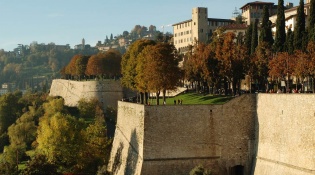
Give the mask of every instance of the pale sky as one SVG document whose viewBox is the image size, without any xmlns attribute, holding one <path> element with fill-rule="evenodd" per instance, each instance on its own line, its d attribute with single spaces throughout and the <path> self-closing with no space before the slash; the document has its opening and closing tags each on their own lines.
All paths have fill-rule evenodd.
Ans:
<svg viewBox="0 0 315 175">
<path fill-rule="evenodd" d="M 156 26 L 158 30 L 162 31 L 161 26 L 165 25 L 174 24 L 186 20 L 191 19 L 191 12 L 193 7 L 208 7 L 208 18 L 223 18 L 230 19 L 234 11 L 249 2 L 255 1 L 241 0 L 155 0 L 151 1 L 147 0 L 0 0 L 0 19 L 1 23 L 0 32 L 0 49 L 7 51 L 12 51 L 19 44 L 28 45 L 34 41 L 47 44 L 53 42 L 58 45 L 70 44 L 71 48 L 80 43 L 83 37 L 86 43 L 94 47 L 98 40 L 104 42 L 106 35 L 109 37 L 111 33 L 115 36 L 121 34 L 125 31 L 130 32 L 135 25 L 139 25 L 149 27 L 151 24 Z M 164 31 L 172 32 L 172 26 L 166 26 Z M 295 0 L 287 1 L 283 3 L 293 2 L 296 7 L 299 1 Z M 277 5 L 277 0 L 265 1 L 268 2 L 273 2 Z"/>
</svg>

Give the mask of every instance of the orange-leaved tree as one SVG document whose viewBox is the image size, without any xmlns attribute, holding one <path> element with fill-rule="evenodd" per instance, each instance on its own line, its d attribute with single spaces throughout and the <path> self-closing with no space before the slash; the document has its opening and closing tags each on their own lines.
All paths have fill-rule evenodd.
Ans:
<svg viewBox="0 0 315 175">
<path fill-rule="evenodd" d="M 157 103 L 159 106 L 159 96 L 162 91 L 163 95 L 163 100 L 165 100 L 166 90 L 175 90 L 178 84 L 181 74 L 179 67 L 178 68 L 179 58 L 174 45 L 166 43 L 159 43 L 155 45 L 146 46 L 141 53 L 139 58 L 139 62 L 136 68 L 137 74 L 136 78 L 137 82 L 137 88 L 145 90 L 152 92 L 156 92 L 157 96 Z"/>
</svg>

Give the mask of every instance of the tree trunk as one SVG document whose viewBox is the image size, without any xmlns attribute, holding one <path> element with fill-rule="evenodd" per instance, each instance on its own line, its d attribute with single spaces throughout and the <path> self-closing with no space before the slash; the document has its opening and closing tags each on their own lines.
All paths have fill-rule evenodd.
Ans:
<svg viewBox="0 0 315 175">
<path fill-rule="evenodd" d="M 164 102 L 165 100 L 166 102 L 166 90 L 163 90 L 163 104 Z"/>
<path fill-rule="evenodd" d="M 146 104 L 147 106 L 148 102 L 148 92 L 145 92 L 144 95 L 144 104 Z"/>
<path fill-rule="evenodd" d="M 144 93 L 142 92 L 140 92 L 140 104 L 143 104 L 144 102 Z"/>
<path fill-rule="evenodd" d="M 159 101 L 160 91 L 157 91 L 156 94 L 156 104 L 159 105 Z"/>
</svg>

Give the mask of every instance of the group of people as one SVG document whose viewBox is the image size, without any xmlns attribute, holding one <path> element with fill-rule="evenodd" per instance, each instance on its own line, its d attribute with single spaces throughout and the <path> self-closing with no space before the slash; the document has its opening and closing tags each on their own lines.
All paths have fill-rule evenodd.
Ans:
<svg viewBox="0 0 315 175">
<path fill-rule="evenodd" d="M 182 99 L 178 99 L 177 102 L 178 105 L 181 105 L 183 101 Z M 174 105 L 176 105 L 176 99 L 174 99 Z"/>
<path fill-rule="evenodd" d="M 291 89 L 293 90 L 287 89 L 286 92 L 289 93 L 300 93 L 303 91 L 300 89 Z M 279 88 L 276 92 L 272 89 L 268 91 L 267 89 L 267 93 L 282 93 L 284 92 L 280 89 Z"/>
</svg>

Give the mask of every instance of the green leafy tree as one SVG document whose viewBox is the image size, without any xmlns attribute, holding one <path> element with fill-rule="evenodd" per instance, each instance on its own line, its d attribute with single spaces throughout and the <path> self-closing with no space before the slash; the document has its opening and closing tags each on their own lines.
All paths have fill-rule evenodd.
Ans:
<svg viewBox="0 0 315 175">
<path fill-rule="evenodd" d="M 267 42 L 260 42 L 256 50 L 254 58 L 253 56 L 250 64 L 254 66 L 253 77 L 255 79 L 259 82 L 260 89 L 264 90 L 265 91 L 268 87 L 264 86 L 269 83 L 267 79 L 269 75 L 268 76 L 269 69 L 268 64 L 269 62 L 272 58 L 272 52 L 271 45 Z"/>
<path fill-rule="evenodd" d="M 107 135 L 107 130 L 105 126 L 104 122 L 100 122 L 96 121 L 88 126 L 83 132 L 84 144 L 80 153 L 80 159 L 79 157 L 78 167 L 81 167 L 81 172 L 91 173 L 92 174 L 96 174 L 98 167 L 100 167 L 107 164 L 109 160 L 110 151 L 111 147 L 111 140 L 107 138 L 106 133 Z"/>
<path fill-rule="evenodd" d="M 78 102 L 78 108 L 80 117 L 87 119 L 93 119 L 98 117 L 99 113 L 102 113 L 103 111 L 100 112 L 99 110 L 103 110 L 100 108 L 102 108 L 101 103 L 96 99 L 92 99 L 88 100 L 84 99 L 80 99 Z"/>
<path fill-rule="evenodd" d="M 252 43 L 251 45 L 252 38 L 252 34 L 253 24 L 251 23 L 247 28 L 245 38 L 245 45 L 247 49 L 248 47 L 247 51 L 247 55 L 251 55 L 251 49 Z"/>
<path fill-rule="evenodd" d="M 38 133 L 37 140 L 38 145 L 36 148 L 37 152 L 46 156 L 48 161 L 61 167 L 65 171 L 75 171 L 75 169 L 80 169 L 80 167 L 76 167 L 77 163 L 79 159 L 79 154 L 82 150 L 81 149 L 84 142 L 81 131 L 84 127 L 84 121 L 78 120 L 72 116 L 60 113 L 56 113 L 50 117 L 42 117 L 39 124 L 37 132 Z"/>
<path fill-rule="evenodd" d="M 271 28 L 271 24 L 272 24 L 270 20 L 269 19 L 269 15 L 270 17 L 268 6 L 265 5 L 263 11 L 263 16 L 261 26 L 260 33 L 260 37 L 259 42 L 266 42 L 271 45 L 272 45 L 274 41 L 273 40 L 272 32 Z"/>
<path fill-rule="evenodd" d="M 283 0 L 278 0 L 277 12 L 276 29 L 275 39 L 274 46 L 274 51 L 276 52 L 280 52 L 284 51 L 284 46 L 286 38 L 285 27 L 285 22 L 284 7 L 283 3 L 284 4 Z"/>
<path fill-rule="evenodd" d="M 288 29 L 287 35 L 286 38 L 285 49 L 289 54 L 293 54 L 294 50 L 294 34 L 291 29 Z"/>
<path fill-rule="evenodd" d="M 302 47 L 303 45 L 303 35 L 305 31 L 305 21 L 304 4 L 304 0 L 300 0 L 299 5 L 297 10 L 297 14 L 296 23 L 294 31 L 294 49 L 297 50 L 304 50 L 306 49 Z"/>
<path fill-rule="evenodd" d="M 14 93 L 8 93 L 2 96 L 0 96 L 0 141 L 0 151 L 2 151 L 4 146 L 8 144 L 7 130 L 10 125 L 14 123 L 17 118 L 21 115 L 22 111 L 22 106 L 19 102 L 20 97 L 21 99 L 22 93 L 20 92 L 16 92 Z"/>
<path fill-rule="evenodd" d="M 44 155 L 39 154 L 35 156 L 26 164 L 26 167 L 22 172 L 23 175 L 58 175 L 62 175 L 62 173 L 59 173 L 58 170 L 58 166 L 48 161 L 47 157 Z"/>
<path fill-rule="evenodd" d="M 252 31 L 252 36 L 251 45 L 250 49 L 251 47 L 251 54 L 254 54 L 255 52 L 255 50 L 258 44 L 258 28 L 257 30 L 258 24 L 258 20 L 255 20 Z"/>
<path fill-rule="evenodd" d="M 315 41 L 315 0 L 310 0 L 310 8 L 308 21 L 308 25 L 309 37 L 308 37 L 310 41 Z"/>
<path fill-rule="evenodd" d="M 13 146 L 16 146 L 21 147 L 25 149 L 30 149 L 31 147 L 32 142 L 35 141 L 36 137 L 36 132 L 37 128 L 35 124 L 34 114 L 33 116 L 31 112 L 25 112 L 21 117 L 17 119 L 15 123 L 11 125 L 8 129 L 8 135 L 10 140 L 10 144 Z"/>
</svg>

